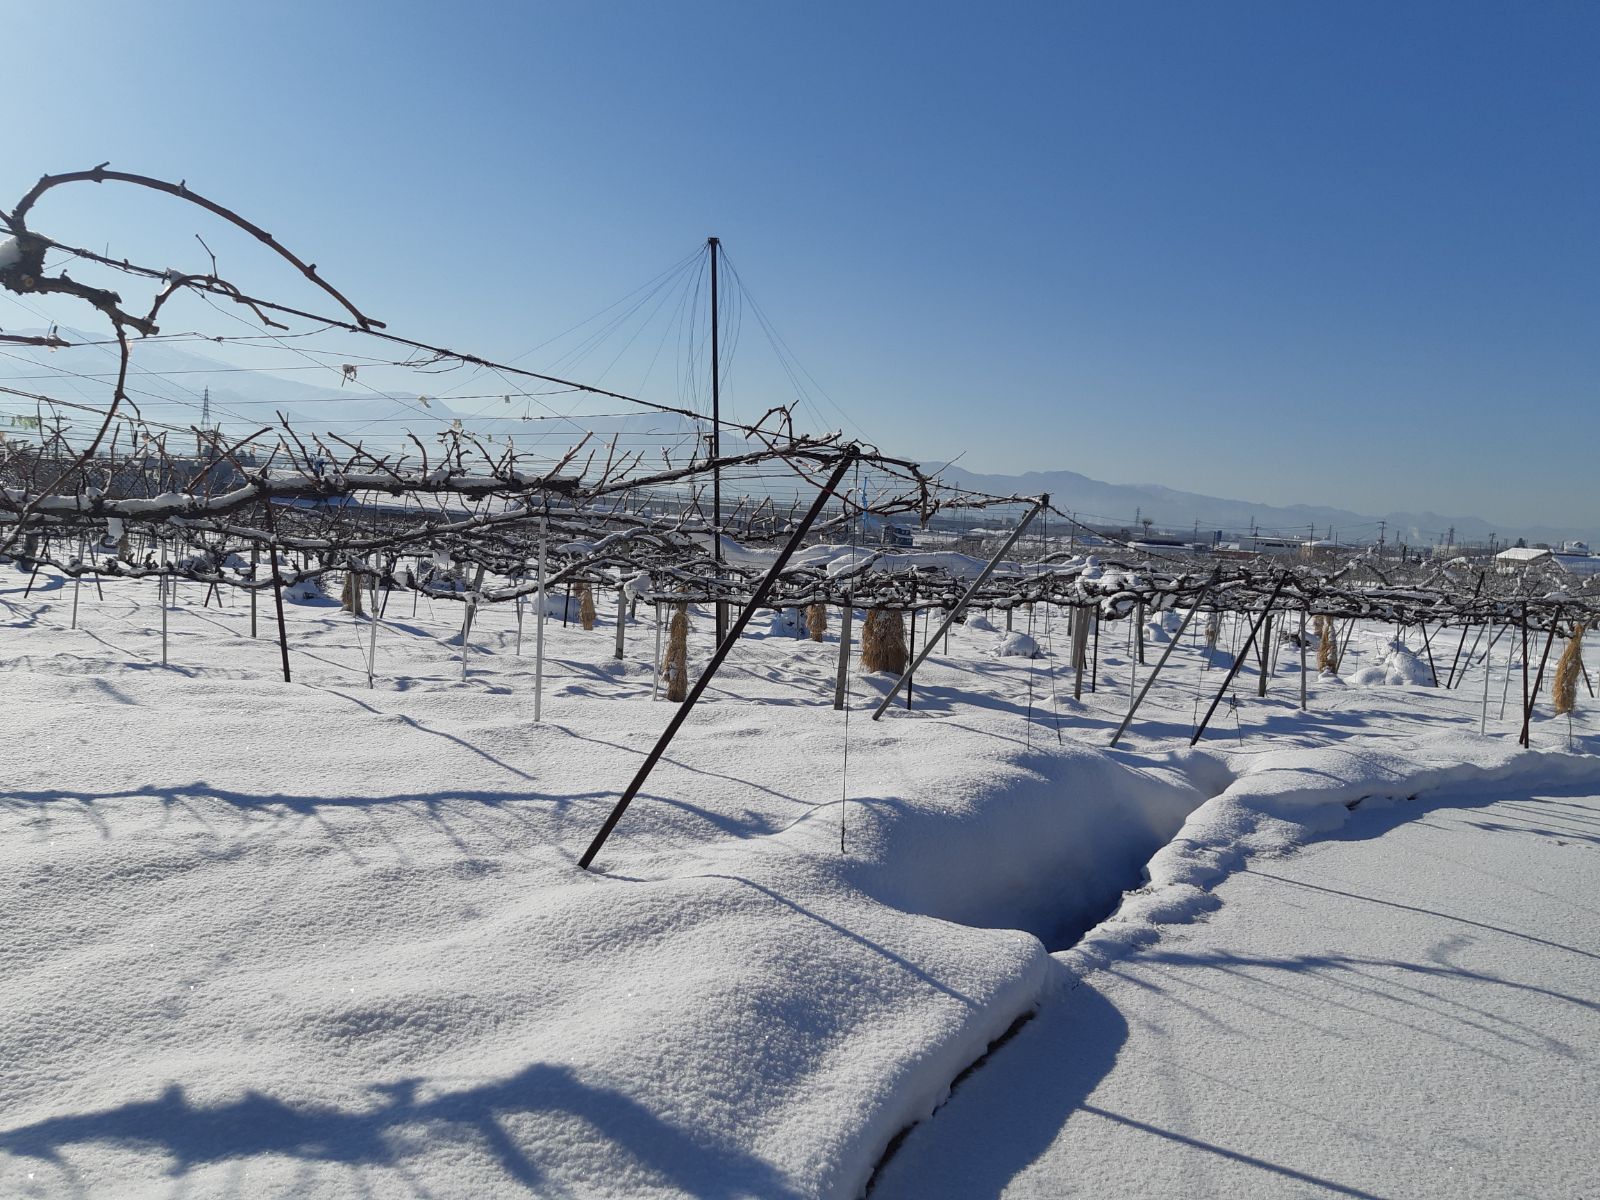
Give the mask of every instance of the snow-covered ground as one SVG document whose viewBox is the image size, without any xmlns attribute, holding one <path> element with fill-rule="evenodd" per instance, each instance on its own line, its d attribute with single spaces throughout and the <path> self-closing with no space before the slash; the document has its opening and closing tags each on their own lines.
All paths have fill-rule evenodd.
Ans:
<svg viewBox="0 0 1600 1200">
<path fill-rule="evenodd" d="M 395 594 L 378 634 L 377 687 L 366 688 L 366 624 L 327 605 L 289 605 L 292 685 L 280 680 L 269 599 L 253 641 L 243 598 L 202 609 L 199 586 L 181 585 L 164 668 L 152 584 L 83 588 L 77 630 L 68 629 L 72 584 L 0 568 L 0 650 L 9 766 L 0 817 L 0 1196 L 858 1196 L 896 1135 L 919 1120 L 874 1184 L 879 1195 L 1086 1194 L 1316 1194 L 1492 1195 L 1498 1178 L 1543 1195 L 1569 1194 L 1554 1148 L 1582 1127 L 1544 1109 L 1595 1107 L 1593 944 L 1566 909 L 1592 890 L 1594 836 L 1532 840 L 1497 805 L 1534 803 L 1532 822 L 1587 827 L 1600 779 L 1593 722 L 1535 719 L 1532 754 L 1515 747 L 1517 694 L 1500 716 L 1504 645 L 1497 649 L 1484 739 L 1482 667 L 1455 693 L 1416 684 L 1380 629 L 1351 652 L 1344 678 L 1383 665 L 1364 685 L 1313 678 L 1304 714 L 1290 648 L 1264 701 L 1247 671 L 1197 752 L 1186 739 L 1223 673 L 1186 639 L 1117 751 L 1104 749 L 1143 673 L 1108 625 L 1096 693 L 1071 701 L 1064 621 L 1032 623 L 1041 657 L 993 654 L 1005 632 L 958 628 L 916 680 L 914 709 L 867 720 L 887 680 L 854 676 L 849 717 L 830 708 L 836 645 L 768 635 L 744 640 L 588 874 L 574 864 L 671 712 L 651 696 L 654 629 L 643 605 L 618 663 L 606 614 L 593 633 L 550 623 L 542 723 L 532 722 L 532 628 L 519 657 L 509 608 L 480 612 L 462 681 L 458 607 Z M 1476 867 L 1415 869 L 1415 839 L 1444 818 L 1457 823 L 1438 851 Z M 1547 896 L 1447 893 L 1474 869 L 1539 886 Z M 930 1122 L 957 1076 L 1035 1009 Z M 1448 1139 L 1487 1144 L 1502 1109 L 1493 1165 Z M 709 620 L 698 618 L 690 658 L 709 655 Z"/>
</svg>

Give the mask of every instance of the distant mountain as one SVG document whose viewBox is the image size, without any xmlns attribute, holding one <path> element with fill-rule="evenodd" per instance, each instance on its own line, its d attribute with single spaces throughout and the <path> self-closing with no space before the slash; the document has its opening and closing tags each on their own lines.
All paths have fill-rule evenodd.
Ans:
<svg viewBox="0 0 1600 1200">
<path fill-rule="evenodd" d="M 1194 533 L 1196 522 L 1203 538 L 1218 530 L 1231 533 L 1250 530 L 1252 524 L 1270 533 L 1304 537 L 1314 529 L 1318 537 L 1326 537 L 1331 527 L 1336 536 L 1353 540 L 1376 540 L 1379 520 L 1387 521 L 1387 541 L 1429 546 L 1453 528 L 1456 543 L 1486 542 L 1492 533 L 1502 542 L 1520 537 L 1551 543 L 1577 538 L 1593 542 L 1591 529 L 1542 526 L 1518 527 L 1473 516 L 1449 516 L 1431 512 L 1366 514 L 1339 508 L 1309 505 L 1283 506 L 1215 497 L 1149 484 L 1112 484 L 1070 471 L 1029 472 L 1021 475 L 981 474 L 950 464 L 940 471 L 942 478 L 955 485 L 992 493 L 1036 495 L 1048 491 L 1054 505 L 1092 524 L 1116 524 L 1136 528 L 1136 516 L 1152 520 L 1155 529 Z"/>
</svg>

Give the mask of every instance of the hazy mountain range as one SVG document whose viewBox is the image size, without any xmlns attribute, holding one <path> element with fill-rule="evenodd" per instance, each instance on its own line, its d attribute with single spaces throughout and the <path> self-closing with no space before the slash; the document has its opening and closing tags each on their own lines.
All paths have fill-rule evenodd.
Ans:
<svg viewBox="0 0 1600 1200">
<path fill-rule="evenodd" d="M 1455 543 L 1487 542 L 1492 533 L 1501 543 L 1521 538 L 1552 543 L 1577 538 L 1592 542 L 1589 529 L 1546 526 L 1520 527 L 1469 515 L 1446 515 L 1430 512 L 1394 512 L 1371 514 L 1327 506 L 1299 505 L 1283 506 L 1203 495 L 1152 484 L 1112 484 L 1070 471 L 1029 472 L 1021 475 L 979 474 L 954 464 L 942 469 L 941 476 L 952 484 L 992 493 L 1036 495 L 1048 491 L 1055 507 L 1074 513 L 1091 524 L 1118 524 L 1137 529 L 1136 518 L 1152 519 L 1154 529 L 1194 535 L 1197 521 L 1201 537 L 1208 539 L 1213 531 L 1244 532 L 1254 525 L 1266 532 L 1305 537 L 1313 528 L 1320 539 L 1332 532 L 1343 540 L 1376 541 L 1381 520 L 1386 522 L 1387 541 L 1426 546 L 1444 541 L 1453 527 Z"/>
</svg>

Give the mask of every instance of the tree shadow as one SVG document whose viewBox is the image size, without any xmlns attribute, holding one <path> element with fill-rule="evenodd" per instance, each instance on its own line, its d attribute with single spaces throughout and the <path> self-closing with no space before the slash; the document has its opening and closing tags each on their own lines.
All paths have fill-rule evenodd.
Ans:
<svg viewBox="0 0 1600 1200">
<path fill-rule="evenodd" d="M 559 1141 L 543 1142 L 516 1118 L 554 1112 L 574 1117 L 637 1166 L 687 1194 L 710 1198 L 755 1196 L 785 1198 L 799 1195 L 776 1168 L 702 1129 L 679 1129 L 620 1091 L 584 1082 L 571 1067 L 537 1062 L 508 1077 L 420 1098 L 427 1082 L 414 1077 L 370 1087 L 381 1098 L 370 1107 L 346 1109 L 322 1105 L 294 1105 L 256 1091 L 213 1106 L 192 1103 L 181 1086 L 170 1084 L 157 1099 L 51 1118 L 0 1132 L 0 1151 L 50 1162 L 76 1181 L 63 1152 L 73 1145 L 96 1144 L 167 1157 L 169 1174 L 180 1178 L 198 1166 L 270 1155 L 343 1166 L 404 1168 L 416 1151 L 450 1141 L 473 1140 L 490 1154 L 507 1181 L 539 1195 L 561 1195 L 567 1191 L 547 1167 L 567 1151 Z"/>
</svg>

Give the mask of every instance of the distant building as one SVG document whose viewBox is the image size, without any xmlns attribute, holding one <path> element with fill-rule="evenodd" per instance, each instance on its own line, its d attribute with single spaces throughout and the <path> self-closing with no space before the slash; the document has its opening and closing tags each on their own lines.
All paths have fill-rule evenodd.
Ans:
<svg viewBox="0 0 1600 1200">
<path fill-rule="evenodd" d="M 1552 552 L 1548 548 L 1514 547 L 1498 553 L 1495 557 L 1496 572 L 1503 574 L 1512 574 L 1526 570 L 1533 565 L 1553 558 Z"/>
<path fill-rule="evenodd" d="M 1539 565 L 1561 571 L 1574 576 L 1585 577 L 1600 575 L 1600 556 L 1584 553 L 1556 552 L 1546 547 L 1517 547 L 1502 551 L 1495 556 L 1496 571 L 1501 574 L 1517 574 Z"/>
</svg>

